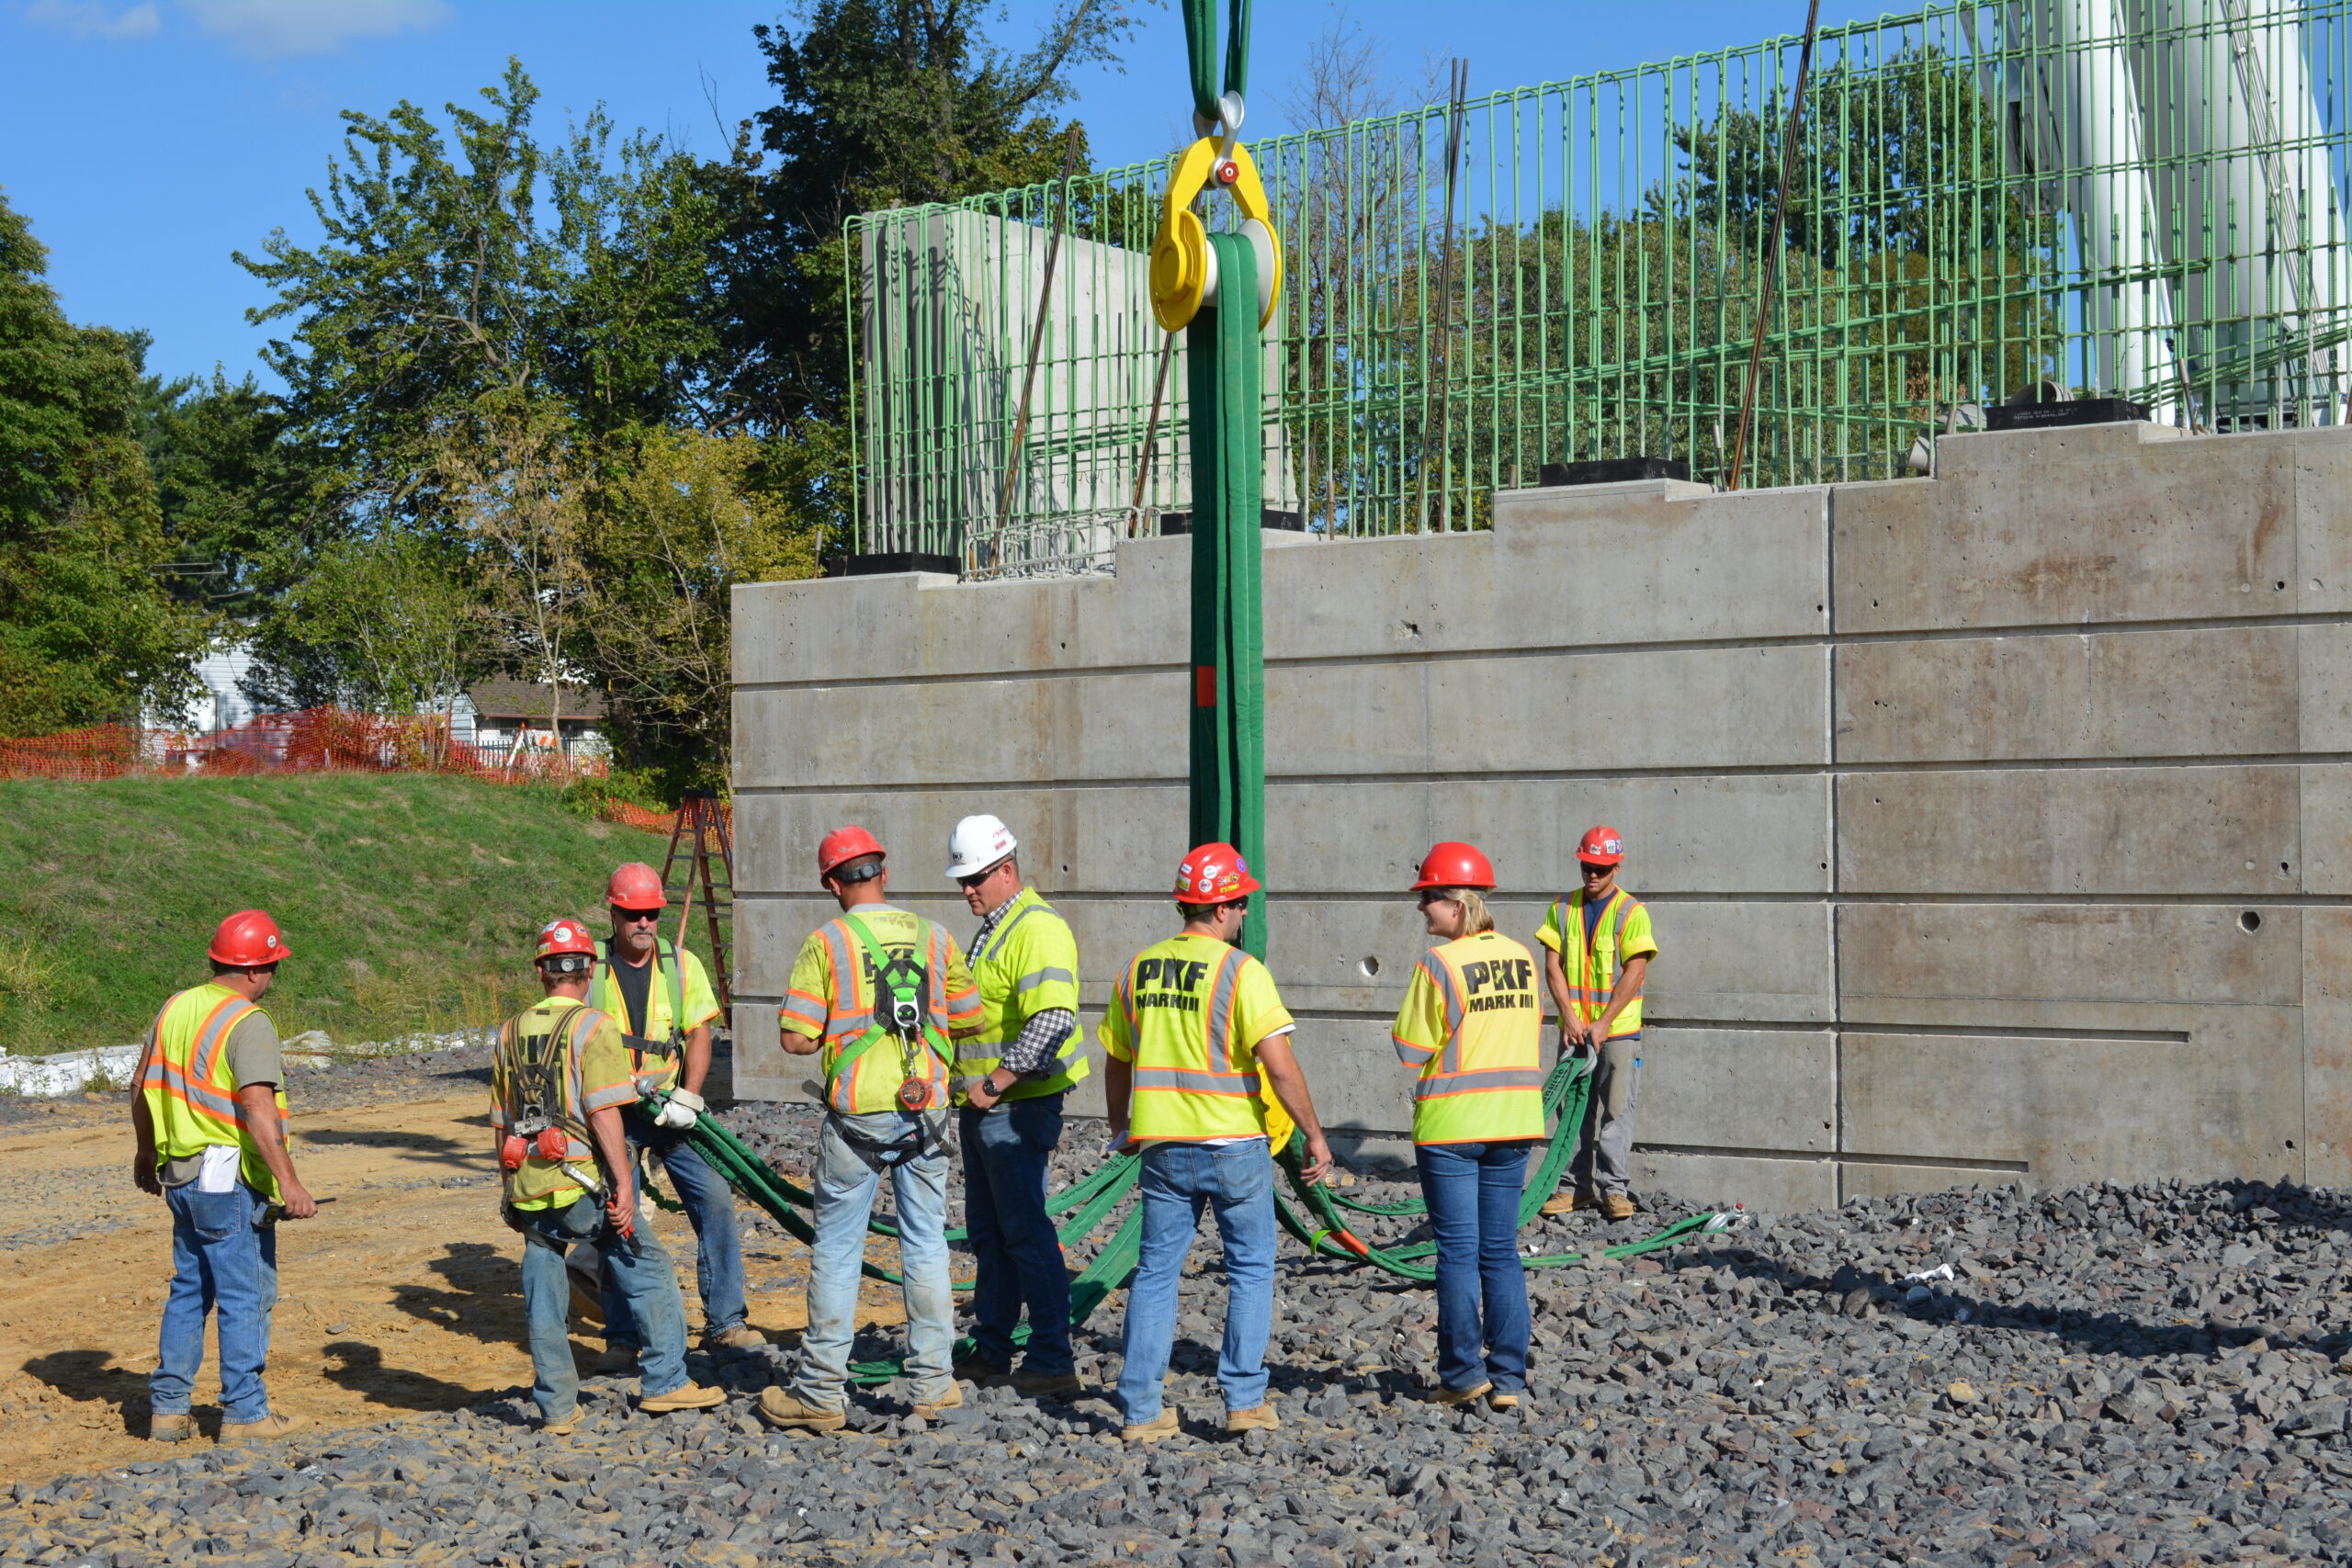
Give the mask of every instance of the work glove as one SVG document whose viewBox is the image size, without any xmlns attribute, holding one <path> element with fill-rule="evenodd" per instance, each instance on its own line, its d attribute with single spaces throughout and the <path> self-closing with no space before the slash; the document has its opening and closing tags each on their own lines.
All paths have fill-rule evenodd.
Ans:
<svg viewBox="0 0 2352 1568">
<path fill-rule="evenodd" d="M 677 1089 L 670 1091 L 666 1101 L 655 1117 L 656 1125 L 663 1128 L 682 1130 L 692 1128 L 707 1106 L 702 1098 L 692 1091 Z"/>
</svg>

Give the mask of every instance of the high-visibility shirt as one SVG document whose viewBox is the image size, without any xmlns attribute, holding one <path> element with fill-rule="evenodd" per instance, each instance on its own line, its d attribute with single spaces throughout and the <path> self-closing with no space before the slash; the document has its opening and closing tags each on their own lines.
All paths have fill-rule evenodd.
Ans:
<svg viewBox="0 0 2352 1568">
<path fill-rule="evenodd" d="M 1536 964 L 1526 947 L 1492 931 L 1443 943 L 1424 955 L 1413 975 L 1391 1033 L 1399 1059 L 1422 1070 L 1416 1089 L 1413 1137 L 1417 1145 L 1539 1139 L 1544 1134 L 1541 1060 L 1542 1009 Z"/>
<path fill-rule="evenodd" d="M 508 1021 L 503 1027 L 492 1066 L 491 1125 L 501 1132 L 542 1122 L 560 1129 L 567 1138 L 563 1160 L 544 1159 L 534 1146 L 519 1169 L 506 1173 L 507 1198 L 518 1209 L 569 1207 L 584 1190 L 563 1168 L 568 1164 L 593 1174 L 597 1159 L 588 1122 L 594 1111 L 633 1103 L 639 1096 L 622 1032 L 612 1016 L 572 997 L 548 997 Z"/>
<path fill-rule="evenodd" d="M 1654 956 L 1657 952 L 1646 908 L 1621 887 L 1613 889 L 1590 923 L 1592 934 L 1588 943 L 1585 893 L 1581 887 L 1553 906 L 1537 935 L 1539 942 L 1560 955 L 1570 1004 L 1579 1021 L 1592 1021 L 1607 1010 L 1622 964 L 1634 958 Z M 1639 1033 L 1644 1002 L 1638 991 L 1611 1024 L 1609 1039 Z"/>
<path fill-rule="evenodd" d="M 281 1192 L 248 1129 L 227 1046 L 230 1035 L 246 1018 L 262 1011 L 258 1004 L 216 983 L 209 982 L 174 995 L 162 1009 L 151 1029 L 140 1088 L 156 1139 L 159 1167 L 201 1155 L 209 1145 L 237 1146 L 241 1151 L 241 1176 L 245 1184 L 274 1203 L 281 1200 Z M 288 1113 L 288 1102 L 281 1084 L 275 1092 L 281 1119 Z"/>
<path fill-rule="evenodd" d="M 1131 961 L 1118 981 L 1102 1032 L 1102 1047 L 1114 1058 L 1134 1064 L 1129 1134 L 1135 1141 L 1197 1141 L 1261 1135 L 1268 1131 L 1267 1092 L 1261 1081 L 1257 1050 L 1263 1042 L 1294 1026 L 1269 972 L 1260 961 L 1215 938 L 1187 932 L 1148 947 Z"/>
<path fill-rule="evenodd" d="M 633 1021 L 605 941 L 599 940 L 587 1003 L 613 1018 L 623 1035 L 671 1046 L 667 1052 L 648 1053 L 640 1047 L 630 1047 L 631 1063 L 641 1096 L 650 1096 L 676 1085 L 683 1070 L 682 1041 L 686 1033 L 718 1017 L 721 1010 L 703 964 L 696 955 L 660 938 L 648 978 L 645 1019 Z M 641 1022 L 644 1027 L 632 1030 L 631 1022 Z"/>
<path fill-rule="evenodd" d="M 955 1101 L 964 1103 L 970 1085 L 998 1068 L 1005 1049 L 1016 1042 L 1028 1020 L 1055 1008 L 1075 1012 L 1079 1004 L 1077 945 L 1067 921 L 1032 888 L 1023 886 L 1001 912 L 984 943 L 974 950 L 969 958 L 981 1005 L 979 1026 L 971 1037 L 957 1043 L 951 1076 Z M 1074 1025 L 1057 1055 L 1057 1071 L 1046 1077 L 1017 1081 L 1001 1098 L 1008 1102 L 1065 1091 L 1089 1074 L 1081 1029 Z"/>
<path fill-rule="evenodd" d="M 873 957 L 846 922 L 853 917 L 862 922 L 888 957 L 912 956 L 925 967 L 926 1031 L 942 1037 L 978 1023 L 982 1007 L 962 952 L 944 930 L 923 917 L 886 904 L 860 905 L 810 934 L 796 958 L 778 1014 L 781 1030 L 820 1039 L 829 1105 L 840 1114 L 860 1114 L 899 1109 L 898 1090 L 910 1077 L 927 1077 L 934 1086 L 934 1103 L 945 1103 L 947 1063 L 928 1039 L 913 1042 L 911 1052 L 894 1037 L 882 1038 L 841 1066 L 844 1054 L 878 1025 Z"/>
</svg>

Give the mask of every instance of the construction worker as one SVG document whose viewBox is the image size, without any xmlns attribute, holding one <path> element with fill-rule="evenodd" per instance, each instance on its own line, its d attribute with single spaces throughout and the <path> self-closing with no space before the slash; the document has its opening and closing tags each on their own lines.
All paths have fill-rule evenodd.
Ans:
<svg viewBox="0 0 2352 1568">
<path fill-rule="evenodd" d="M 1229 1433 L 1278 1428 L 1262 1357 L 1272 1321 L 1275 1224 L 1266 1093 L 1272 1093 L 1306 1138 L 1309 1183 L 1327 1174 L 1332 1159 L 1288 1036 L 1295 1027 L 1264 965 L 1238 949 L 1250 894 L 1261 888 L 1232 845 L 1214 842 L 1195 847 L 1181 863 L 1174 889 L 1182 931 L 1136 954 L 1118 980 L 1102 1031 L 1108 1120 L 1114 1137 L 1141 1145 L 1141 1258 L 1129 1288 L 1119 1392 L 1125 1441 L 1152 1441 L 1179 1430 L 1177 1412 L 1163 1406 L 1163 1386 L 1174 1339 L 1179 1286 L 1204 1204 L 1213 1210 L 1224 1249 L 1227 1315 L 1217 1370 Z"/>
<path fill-rule="evenodd" d="M 1484 899 L 1497 880 L 1487 857 L 1466 842 L 1440 842 L 1428 852 L 1412 885 L 1428 932 L 1441 942 L 1419 960 L 1391 1032 L 1399 1060 L 1419 1069 L 1413 1125 L 1417 1166 L 1436 1244 L 1438 1404 L 1462 1406 L 1485 1396 L 1495 1410 L 1516 1409 L 1525 1388 L 1532 1325 L 1516 1234 L 1526 1160 L 1544 1133 L 1541 1000 L 1535 963 L 1528 949 L 1497 932 Z"/>
<path fill-rule="evenodd" d="M 1571 1168 L 1573 1190 L 1547 1201 L 1542 1213 L 1554 1214 L 1597 1207 L 1610 1222 L 1631 1218 L 1635 1209 L 1629 1190 L 1634 1113 L 1637 1106 L 1643 986 L 1649 960 L 1657 953 L 1646 908 L 1618 886 L 1616 875 L 1624 857 L 1622 837 L 1612 827 L 1596 826 L 1586 831 L 1577 847 L 1583 886 L 1553 905 L 1537 937 L 1547 950 L 1544 978 L 1559 1015 L 1563 1053 L 1583 1056 L 1592 1081 L 1578 1151 Z"/>
<path fill-rule="evenodd" d="M 504 1174 L 503 1212 L 509 1224 L 525 1236 L 521 1278 L 535 1380 L 533 1393 L 548 1434 L 568 1435 L 579 1427 L 578 1383 L 565 1320 L 571 1294 L 563 1259 L 568 1247 L 585 1242 L 598 1252 L 605 1279 L 626 1300 L 641 1339 L 639 1407 L 652 1413 L 708 1408 L 724 1402 L 723 1390 L 693 1384 L 686 1376 L 684 1317 L 671 1259 L 655 1235 L 639 1225 L 633 1161 L 622 1126 L 623 1110 L 638 1097 L 631 1060 L 615 1019 L 587 1003 L 596 942 L 583 924 L 561 918 L 541 928 L 534 955 L 544 998 L 503 1024 L 492 1066 L 492 1147 Z"/>
<path fill-rule="evenodd" d="M 711 1022 L 721 1012 L 703 964 L 694 953 L 658 935 L 668 897 L 658 874 L 641 862 L 621 864 L 607 881 L 611 937 L 599 944 L 587 1001 L 619 1023 L 640 1098 L 622 1110 L 622 1123 L 634 1155 L 649 1151 L 667 1170 L 697 1238 L 697 1286 L 704 1314 L 703 1345 L 706 1349 L 750 1349 L 763 1346 L 765 1337 L 748 1325 L 744 1274 L 733 1190 L 688 1142 L 687 1133 L 707 1107 L 701 1096 L 711 1061 Z M 635 1362 L 639 1342 L 623 1296 L 608 1280 L 604 1294 L 607 1348 L 596 1364 L 601 1372 L 626 1372 Z"/>
<path fill-rule="evenodd" d="M 944 928 L 887 902 L 888 876 L 883 847 L 864 829 L 849 825 L 826 835 L 818 848 L 818 876 L 842 913 L 809 936 L 797 956 L 779 1012 L 781 1047 L 790 1055 L 820 1055 L 827 1108 L 813 1173 L 815 1236 L 799 1364 L 788 1386 L 764 1389 L 757 1407 L 763 1421 L 779 1427 L 827 1432 L 845 1425 L 846 1382 L 868 1218 L 879 1179 L 888 1172 L 895 1200 L 914 1412 L 926 1420 L 962 1402 L 951 1366 L 955 1314 L 945 1238 L 946 1124 L 952 1033 L 978 1024 L 981 1007 L 962 953 Z"/>
<path fill-rule="evenodd" d="M 1069 924 L 1033 889 L 1023 885 L 1012 834 L 996 816 L 966 817 L 952 831 L 947 875 L 961 886 L 967 907 L 982 919 L 968 952 L 982 1010 L 978 1030 L 959 1043 L 951 1073 L 966 1182 L 966 1225 L 975 1261 L 972 1355 L 955 1368 L 957 1378 L 985 1384 L 1012 1374 L 1014 1332 L 1026 1303 L 1031 1328 L 1015 1388 L 1025 1394 L 1074 1394 L 1080 1389 L 1070 1348 L 1069 1277 L 1058 1238 L 1046 1210 L 1048 1164 L 1061 1136 L 1064 1094 L 1089 1072 L 1078 1017 L 1077 946 Z"/>
<path fill-rule="evenodd" d="M 218 1440 L 225 1444 L 278 1437 L 305 1424 L 302 1417 L 271 1410 L 266 1382 L 268 1341 L 277 1291 L 276 1220 L 313 1218 L 318 1205 L 297 1177 L 284 1132 L 287 1103 L 279 1038 L 259 1001 L 271 989 L 278 964 L 290 954 L 279 927 L 266 911 L 249 908 L 221 920 L 207 950 L 213 978 L 170 998 L 151 1027 L 133 1082 L 134 1183 L 141 1191 L 164 1198 L 172 1215 L 174 1273 L 162 1316 L 156 1368 L 150 1377 L 152 1439 L 183 1441 L 196 1434 L 191 1407 L 194 1382 L 202 1363 L 206 1319 L 217 1313 L 222 1415 Z"/>
</svg>

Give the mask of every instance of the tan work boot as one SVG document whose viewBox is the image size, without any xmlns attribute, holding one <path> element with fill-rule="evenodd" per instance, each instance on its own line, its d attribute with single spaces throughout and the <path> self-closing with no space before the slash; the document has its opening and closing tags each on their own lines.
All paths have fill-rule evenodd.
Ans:
<svg viewBox="0 0 2352 1568">
<path fill-rule="evenodd" d="M 1431 1402 L 1447 1406 L 1458 1407 L 1474 1404 L 1492 1392 L 1491 1382 L 1484 1382 L 1468 1390 L 1455 1390 L 1441 1385 L 1430 1393 Z"/>
<path fill-rule="evenodd" d="M 846 1425 L 845 1412 L 839 1410 L 827 1411 L 806 1404 L 795 1395 L 780 1388 L 771 1387 L 763 1391 L 756 1407 L 760 1418 L 770 1427 L 787 1429 L 800 1429 L 817 1432 L 838 1430 Z"/>
<path fill-rule="evenodd" d="M 1515 1411 L 1521 1406 L 1522 1397 L 1519 1393 L 1489 1392 L 1487 1402 L 1489 1408 L 1497 1412 Z"/>
<path fill-rule="evenodd" d="M 582 1420 L 582 1415 L 576 1404 L 570 1412 L 560 1417 L 552 1419 L 543 1419 L 539 1429 L 548 1436 L 563 1437 L 571 1435 L 578 1429 Z"/>
<path fill-rule="evenodd" d="M 1598 1208 L 1600 1199 L 1589 1193 L 1557 1192 L 1543 1204 L 1539 1213 L 1545 1215 L 1558 1215 Z"/>
<path fill-rule="evenodd" d="M 592 1374 L 596 1375 L 626 1375 L 637 1369 L 638 1352 L 634 1347 L 612 1345 L 597 1355 L 592 1362 Z"/>
<path fill-rule="evenodd" d="M 1159 1416 L 1148 1423 L 1123 1426 L 1120 1436 L 1123 1441 L 1133 1443 L 1148 1442 L 1177 1434 L 1181 1431 L 1178 1415 L 1173 1407 L 1164 1406 Z"/>
<path fill-rule="evenodd" d="M 1012 1386 L 1022 1395 L 1035 1397 L 1074 1397 L 1082 1393 L 1084 1385 L 1075 1371 L 1054 1373 L 1023 1371 L 1012 1377 Z"/>
<path fill-rule="evenodd" d="M 640 1398 L 639 1408 L 644 1412 L 657 1414 L 713 1408 L 724 1403 L 726 1395 L 722 1389 L 688 1382 L 661 1394 Z"/>
<path fill-rule="evenodd" d="M 243 1423 L 222 1422 L 218 1441 L 224 1445 L 275 1438 L 307 1425 L 305 1417 L 274 1412 L 258 1422 Z"/>
<path fill-rule="evenodd" d="M 150 1439 L 158 1442 L 174 1442 L 187 1440 L 196 1436 L 197 1429 L 191 1413 L 155 1414 L 151 1416 Z"/>
<path fill-rule="evenodd" d="M 1229 1435 L 1238 1435 L 1252 1430 L 1279 1430 L 1281 1424 L 1271 1401 L 1250 1408 L 1227 1411 L 1226 1429 Z"/>
<path fill-rule="evenodd" d="M 1635 1213 L 1635 1206 L 1629 1195 L 1623 1192 L 1610 1192 L 1602 1198 L 1600 1207 L 1605 1219 L 1613 1222 L 1631 1218 Z"/>
<path fill-rule="evenodd" d="M 705 1333 L 701 1342 L 707 1350 L 746 1350 L 763 1348 L 769 1342 L 762 1332 L 746 1323 L 735 1325 L 724 1330 Z"/>
<path fill-rule="evenodd" d="M 917 1398 L 912 1404 L 912 1414 L 927 1421 L 936 1420 L 942 1411 L 961 1406 L 964 1403 L 960 1384 L 950 1382 L 944 1393 L 929 1399 Z"/>
</svg>

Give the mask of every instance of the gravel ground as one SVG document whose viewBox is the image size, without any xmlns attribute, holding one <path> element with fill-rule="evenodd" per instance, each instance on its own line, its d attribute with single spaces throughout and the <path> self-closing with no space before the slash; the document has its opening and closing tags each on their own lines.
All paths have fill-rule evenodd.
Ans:
<svg viewBox="0 0 2352 1568">
<path fill-rule="evenodd" d="M 532 1432 L 523 1391 L 463 1411 L 305 1440 L 254 1456 L 209 1449 L 0 1495 L 0 1561 L 340 1562 L 354 1555 L 476 1563 L 792 1562 L 1301 1564 L 2027 1563 L 2352 1561 L 2347 1412 L 2346 1194 L 2256 1183 L 1980 1191 L 1854 1201 L 1835 1213 L 1770 1218 L 1647 1258 L 1536 1273 L 1533 1399 L 1516 1414 L 1444 1412 L 1426 1401 L 1431 1298 L 1366 1269 L 1306 1259 L 1285 1240 L 1272 1365 L 1283 1430 L 1227 1440 L 1212 1372 L 1220 1307 L 1213 1267 L 1188 1279 L 1172 1394 L 1186 1431 L 1161 1445 L 1122 1447 L 1105 1398 L 1036 1404 L 991 1389 L 926 1430 L 896 1384 L 857 1394 L 849 1434 L 791 1438 L 762 1429 L 750 1405 L 791 1363 L 784 1347 L 691 1363 L 735 1396 L 718 1412 L 653 1419 L 632 1411 L 625 1381 L 591 1382 L 582 1431 L 560 1441 Z M 805 1169 L 813 1114 L 767 1106 L 727 1118 L 783 1169 Z M 1524 1238 L 1546 1250 L 1632 1238 L 1689 1209 L 1665 1205 L 1614 1228 L 1584 1214 L 1543 1222 Z M 1098 1389 L 1116 1373 L 1117 1297 L 1079 1335 L 1080 1370 Z M 1058 1182 L 1091 1162 L 1091 1127 L 1072 1124 Z M 1366 1178 L 1351 1195 L 1385 1201 L 1408 1189 Z M 1911 1286 L 1902 1277 L 1948 1264 L 1952 1279 Z M 1216 1255 L 1206 1225 L 1194 1259 Z"/>
</svg>

